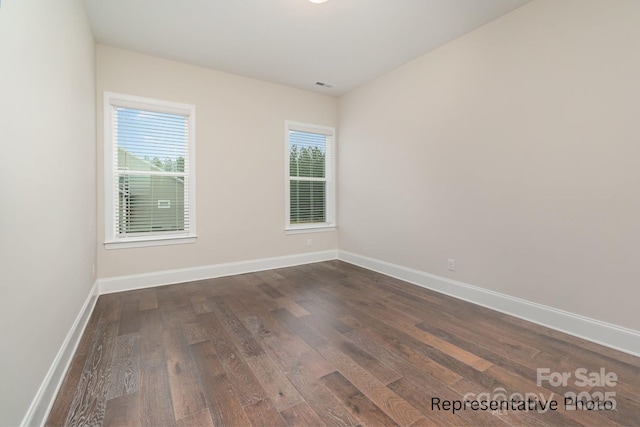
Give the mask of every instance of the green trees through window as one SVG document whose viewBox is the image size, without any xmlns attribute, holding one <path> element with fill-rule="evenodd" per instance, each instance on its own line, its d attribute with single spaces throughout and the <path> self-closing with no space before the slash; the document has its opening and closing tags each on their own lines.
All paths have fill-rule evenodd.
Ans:
<svg viewBox="0 0 640 427">
<path fill-rule="evenodd" d="M 289 171 L 290 175 L 290 224 L 323 223 L 327 222 L 327 212 L 326 195 L 327 191 L 326 174 L 326 136 L 307 132 L 290 131 Z"/>
<path fill-rule="evenodd" d="M 145 155 L 144 160 L 164 171 L 171 172 L 185 172 L 185 161 L 184 157 L 179 157 L 174 160 L 168 157 L 163 160 L 161 160 L 156 156 L 152 158 L 148 158 L 150 157 Z"/>
</svg>

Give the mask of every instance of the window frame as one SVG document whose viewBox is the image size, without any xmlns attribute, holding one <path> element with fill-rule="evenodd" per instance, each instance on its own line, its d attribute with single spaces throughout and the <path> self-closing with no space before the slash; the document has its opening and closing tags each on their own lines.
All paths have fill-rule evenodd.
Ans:
<svg viewBox="0 0 640 427">
<path fill-rule="evenodd" d="M 103 95 L 104 137 L 104 209 L 105 237 L 104 244 L 106 249 L 113 249 L 194 243 L 196 239 L 196 152 L 195 135 L 196 113 L 194 105 L 150 98 L 105 91 Z M 115 149 L 113 127 L 113 112 L 116 107 L 130 108 L 172 114 L 186 115 L 189 130 L 187 146 L 188 154 L 188 192 L 185 192 L 185 206 L 188 206 L 189 218 L 189 229 L 183 233 L 174 231 L 142 233 L 138 236 L 118 237 L 116 229 L 115 183 L 116 175 L 113 158 Z"/>
<path fill-rule="evenodd" d="M 336 131 L 334 127 L 313 124 L 287 120 L 285 122 L 285 185 L 285 234 L 294 234 L 318 232 L 333 231 L 337 228 L 336 217 L 336 152 Z M 291 183 L 290 168 L 290 131 L 297 131 L 322 134 L 331 138 L 327 143 L 328 147 L 325 152 L 329 152 L 329 156 L 325 154 L 325 173 L 326 191 L 325 196 L 326 216 L 327 222 L 316 223 L 292 224 L 290 216 L 290 187 Z"/>
</svg>

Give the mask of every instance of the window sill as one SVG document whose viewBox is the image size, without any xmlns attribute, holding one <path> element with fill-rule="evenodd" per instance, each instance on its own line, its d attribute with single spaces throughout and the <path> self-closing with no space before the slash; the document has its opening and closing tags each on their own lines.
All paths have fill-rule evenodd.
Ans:
<svg viewBox="0 0 640 427">
<path fill-rule="evenodd" d="M 115 241 L 108 241 L 104 243 L 106 250 L 116 249 L 133 248 L 141 247 L 160 246 L 196 243 L 196 236 L 183 236 L 177 237 L 159 236 L 155 238 L 147 237 L 135 239 Z"/>
<path fill-rule="evenodd" d="M 295 227 L 285 228 L 285 234 L 289 235 L 298 234 L 314 233 L 323 232 L 334 232 L 338 228 L 334 225 L 320 225 L 322 226 L 317 226 Z"/>
</svg>

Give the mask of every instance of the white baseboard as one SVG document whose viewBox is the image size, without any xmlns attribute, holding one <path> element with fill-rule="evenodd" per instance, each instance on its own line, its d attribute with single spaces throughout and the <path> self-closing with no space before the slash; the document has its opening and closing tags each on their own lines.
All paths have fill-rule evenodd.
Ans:
<svg viewBox="0 0 640 427">
<path fill-rule="evenodd" d="M 148 273 L 136 275 L 122 276 L 98 280 L 100 294 L 104 294 L 145 288 L 214 278 L 292 266 L 337 259 L 337 250 L 316 252 L 260 259 L 213 265 Z"/>
<path fill-rule="evenodd" d="M 197 267 L 102 279 L 98 280 L 99 293 L 104 294 L 227 276 L 324 261 L 338 259 L 445 294 L 553 329 L 640 357 L 640 332 L 540 304 L 424 272 L 341 250 L 325 251 Z"/>
<path fill-rule="evenodd" d="M 26 427 L 44 424 L 54 402 L 89 319 L 92 313 L 99 295 L 117 292 L 171 284 L 246 273 L 337 259 L 337 250 L 324 251 L 237 262 L 184 269 L 163 271 L 145 274 L 117 277 L 106 279 L 99 279 L 93 286 L 84 304 L 74 322 L 40 387 L 21 423 L 21 427 Z"/>
<path fill-rule="evenodd" d="M 25 416 L 22 421 L 21 426 L 26 427 L 44 424 L 54 402 L 76 350 L 86 326 L 92 313 L 98 297 L 98 285 L 96 281 L 93 286 L 53 362 L 29 408 Z"/>
<path fill-rule="evenodd" d="M 640 332 L 607 323 L 467 284 L 387 262 L 340 250 L 325 251 L 245 261 L 119 277 L 98 280 L 94 285 L 51 366 L 20 426 L 43 425 L 48 415 L 97 300 L 98 295 L 192 281 L 287 267 L 337 259 L 485 307 L 634 355 L 640 357 Z"/>
<path fill-rule="evenodd" d="M 494 310 L 584 339 L 618 350 L 640 357 L 640 332 L 550 307 L 482 288 L 390 263 L 344 251 L 339 250 L 337 259 L 393 277 Z"/>
</svg>

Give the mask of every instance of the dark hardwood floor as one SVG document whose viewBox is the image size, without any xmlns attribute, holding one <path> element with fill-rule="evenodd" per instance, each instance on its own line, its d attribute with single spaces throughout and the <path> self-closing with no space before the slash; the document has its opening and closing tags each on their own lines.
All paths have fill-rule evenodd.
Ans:
<svg viewBox="0 0 640 427">
<path fill-rule="evenodd" d="M 241 426 L 284 426 L 555 425 L 640 425 L 640 358 L 588 342 L 338 261 L 100 296 L 94 311 L 48 419 L 46 425 Z M 546 368 L 553 381 L 564 372 L 571 375 L 563 385 L 544 380 L 538 384 L 538 369 Z M 579 409 L 565 409 L 565 393 L 582 394 Z M 512 407 L 484 411 L 479 401 L 503 403 L 512 399 Z M 607 384 L 595 383 L 602 371 L 617 375 L 617 382 L 609 375 Z M 616 404 L 615 410 L 592 410 L 606 398 L 606 406 Z M 548 407 L 555 400 L 559 404 L 556 411 Z M 464 395 L 467 399 L 466 409 L 460 409 Z M 530 399 L 528 409 L 519 401 Z M 593 382 L 583 384 L 585 375 Z"/>
</svg>

